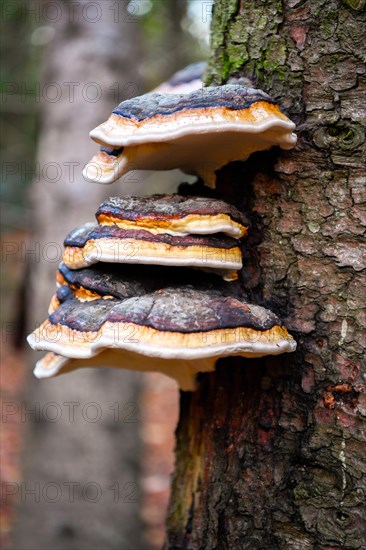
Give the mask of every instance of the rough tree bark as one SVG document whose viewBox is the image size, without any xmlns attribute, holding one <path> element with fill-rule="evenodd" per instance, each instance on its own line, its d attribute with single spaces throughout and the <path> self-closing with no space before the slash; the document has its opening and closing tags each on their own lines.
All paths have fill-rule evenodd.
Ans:
<svg viewBox="0 0 366 550">
<path fill-rule="evenodd" d="M 212 50 L 208 82 L 223 83 L 232 75 L 245 76 L 275 97 L 298 126 L 299 143 L 294 151 L 260 153 L 245 163 L 233 164 L 220 171 L 219 192 L 251 213 L 253 227 L 246 245 L 246 261 L 240 285 L 250 299 L 270 307 L 281 316 L 299 344 L 295 354 L 257 360 L 233 359 L 222 361 L 215 373 L 202 375 L 198 393 L 181 393 L 181 412 L 177 432 L 176 469 L 168 519 L 167 549 L 305 549 L 339 550 L 366 548 L 365 494 L 366 490 L 365 435 L 366 404 L 363 381 L 365 366 L 365 338 L 366 252 L 363 237 L 365 230 L 365 0 L 267 0 L 217 0 L 213 11 Z"/>
</svg>

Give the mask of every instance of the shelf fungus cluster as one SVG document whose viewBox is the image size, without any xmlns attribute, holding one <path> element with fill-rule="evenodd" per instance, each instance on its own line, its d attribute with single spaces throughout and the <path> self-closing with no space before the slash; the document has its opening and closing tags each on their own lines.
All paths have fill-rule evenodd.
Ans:
<svg viewBox="0 0 366 550">
<path fill-rule="evenodd" d="M 234 280 L 242 266 L 242 252 L 238 239 L 246 234 L 249 222 L 237 209 L 217 199 L 186 197 L 175 195 L 156 195 L 148 198 L 126 197 L 113 197 L 101 205 L 96 214 L 98 223 L 89 223 L 77 228 L 66 237 L 65 242 L 64 262 L 70 269 L 79 269 L 98 262 L 143 264 L 192 267 L 215 271 L 220 274 L 227 280 Z"/>
<path fill-rule="evenodd" d="M 198 372 L 213 371 L 218 358 L 236 355 L 247 357 L 256 357 L 293 351 L 294 341 L 272 312 L 264 308 L 224 294 L 212 284 L 199 288 L 179 282 L 169 287 L 167 277 L 155 280 L 155 287 L 160 286 L 159 290 L 146 292 L 143 281 L 136 282 L 132 272 L 124 274 L 124 269 L 104 272 L 94 267 L 72 273 L 65 265 L 61 265 L 58 273 L 59 289 L 51 304 L 49 318 L 29 336 L 28 340 L 33 349 L 49 351 L 47 355 L 37 363 L 35 373 L 39 378 L 48 377 L 80 368 L 98 366 L 123 367 L 143 371 L 160 371 L 175 379 L 183 390 L 189 391 L 195 389 L 195 377 Z M 179 274 L 170 273 L 171 283 Z"/>
<path fill-rule="evenodd" d="M 64 262 L 60 265 L 56 278 L 58 288 L 50 303 L 48 319 L 27 338 L 33 349 L 48 351 L 47 355 L 37 363 L 35 373 L 40 379 L 83 367 L 106 366 L 163 372 L 177 380 L 183 390 L 194 390 L 196 373 L 214 370 L 217 358 L 235 355 L 254 357 L 293 351 L 295 342 L 271 311 L 229 294 L 230 287 L 219 275 L 227 276 L 231 269 L 240 269 L 242 244 L 239 240 L 246 235 L 249 225 L 247 218 L 233 206 L 217 199 L 174 195 L 157 195 L 149 197 L 111 197 L 99 207 L 96 214 L 97 222 L 84 225 L 71 232 L 65 240 Z M 203 276 L 196 268 L 212 269 L 212 273 Z"/>
<path fill-rule="evenodd" d="M 275 314 L 262 306 L 248 303 L 243 297 L 239 285 L 232 283 L 242 267 L 243 239 L 251 228 L 247 217 L 235 207 L 219 199 L 175 194 L 144 197 L 113 197 L 101 204 L 96 213 L 96 221 L 76 228 L 66 237 L 64 255 L 56 276 L 57 290 L 51 300 L 48 319 L 27 338 L 31 348 L 48 352 L 37 364 L 34 372 L 37 377 L 45 378 L 84 367 L 113 367 L 162 372 L 175 379 L 184 391 L 195 390 L 197 373 L 215 370 L 217 359 L 230 356 L 259 357 L 295 351 L 296 343 Z M 209 184 L 214 184 L 216 170 L 228 162 L 247 158 L 252 152 L 278 145 L 286 149 L 295 145 L 294 125 L 264 92 L 232 85 L 206 88 L 183 94 L 170 93 L 175 84 L 186 85 L 187 74 L 183 73 L 171 81 L 164 93 L 155 92 L 121 103 L 106 122 L 91 132 L 91 137 L 103 147 L 85 169 L 85 175 L 92 180 L 111 182 L 132 168 L 165 169 L 180 167 L 186 172 L 199 175 Z M 196 69 L 188 77 L 196 81 L 192 87 L 198 87 Z"/>
</svg>

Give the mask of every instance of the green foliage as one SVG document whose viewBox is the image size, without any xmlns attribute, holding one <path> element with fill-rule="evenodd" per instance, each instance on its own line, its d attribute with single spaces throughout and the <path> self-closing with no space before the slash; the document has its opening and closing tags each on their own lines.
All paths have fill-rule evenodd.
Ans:
<svg viewBox="0 0 366 550">
<path fill-rule="evenodd" d="M 141 70 L 146 81 L 148 89 L 154 88 L 169 77 L 176 71 L 193 62 L 205 60 L 208 56 L 208 47 L 193 30 L 195 30 L 195 23 L 190 16 L 189 9 L 192 0 L 154 0 L 150 11 L 142 16 L 140 20 L 143 32 L 144 40 L 143 60 L 141 60 Z"/>
</svg>

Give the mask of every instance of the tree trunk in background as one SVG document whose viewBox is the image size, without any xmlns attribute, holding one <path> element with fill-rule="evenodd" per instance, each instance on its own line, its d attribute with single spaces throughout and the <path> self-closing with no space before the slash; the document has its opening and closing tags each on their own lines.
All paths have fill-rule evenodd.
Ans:
<svg viewBox="0 0 366 550">
<path fill-rule="evenodd" d="M 299 143 L 294 151 L 259 153 L 245 163 L 232 164 L 221 171 L 218 188 L 222 195 L 250 212 L 253 223 L 241 283 L 250 300 L 268 306 L 281 316 L 298 343 L 297 353 L 258 360 L 234 358 L 221 361 L 215 373 L 201 375 L 200 389 L 195 393 L 181 393 L 181 413 L 177 431 L 176 466 L 168 524 L 166 549 L 313 549 L 342 550 L 366 548 L 365 487 L 365 397 L 362 373 L 365 369 L 365 315 L 364 311 L 366 252 L 363 237 L 365 226 L 365 0 L 266 1 L 244 0 L 218 0 L 214 6 L 209 82 L 223 84 L 230 75 L 245 76 L 277 99 L 298 126 Z"/>
<path fill-rule="evenodd" d="M 26 417 L 29 430 L 24 462 L 25 492 L 40 488 L 40 500 L 33 493 L 26 493 L 19 506 L 14 548 L 41 549 L 136 549 L 142 547 L 141 525 L 139 520 L 138 453 L 138 410 L 139 376 L 128 371 L 99 370 L 81 371 L 51 380 L 37 381 L 31 376 L 25 399 L 27 408 L 41 412 Z M 136 81 L 136 66 L 139 56 L 138 19 L 130 16 L 126 10 L 127 2 L 107 1 L 100 2 L 58 2 L 58 11 L 63 16 L 55 25 L 48 21 L 41 22 L 55 33 L 45 52 L 41 110 L 41 130 L 38 158 L 41 176 L 31 188 L 34 229 L 31 247 L 37 251 L 30 268 L 29 317 L 30 330 L 45 318 L 50 297 L 55 291 L 55 275 L 61 254 L 63 240 L 69 231 L 78 225 L 94 219 L 94 212 L 102 200 L 111 193 L 111 188 L 84 181 L 81 174 L 83 167 L 99 147 L 87 137 L 90 130 L 107 118 L 112 108 L 121 100 L 143 92 Z M 71 420 L 68 402 L 75 403 L 75 421 Z M 60 411 L 62 416 L 55 423 L 51 418 Z M 62 93 L 57 101 L 46 100 L 56 96 L 60 89 Z M 58 14 L 49 7 L 49 18 Z M 112 192 L 121 193 L 120 185 Z"/>
<path fill-rule="evenodd" d="M 166 36 L 164 37 L 166 48 L 168 55 L 168 67 L 165 66 L 166 73 L 168 76 L 173 74 L 177 69 L 182 68 L 187 64 L 187 54 L 191 45 L 187 39 L 187 36 L 182 27 L 182 22 L 187 12 L 187 0 L 169 0 L 171 1 L 163 3 L 166 12 L 167 28 Z"/>
<path fill-rule="evenodd" d="M 89 138 L 89 131 L 105 120 L 118 102 L 143 92 L 136 68 L 139 59 L 138 18 L 128 13 L 126 9 L 127 2 L 115 2 L 108 0 L 102 3 L 95 2 L 99 13 L 88 0 L 81 2 L 74 1 L 74 17 L 69 18 L 70 2 L 67 10 L 59 1 L 62 18 L 57 24 L 52 26 L 56 35 L 47 47 L 44 60 L 42 86 L 46 90 L 41 97 L 41 130 L 39 145 L 38 161 L 41 173 L 39 182 L 35 182 L 31 190 L 31 203 L 33 207 L 34 241 L 40 243 L 41 253 L 39 262 L 32 266 L 32 301 L 37 310 L 33 317 L 37 321 L 43 320 L 49 296 L 54 290 L 54 277 L 61 253 L 61 246 L 67 233 L 76 226 L 94 219 L 95 209 L 103 199 L 113 192 L 126 193 L 126 187 L 120 184 L 116 187 L 93 184 L 84 180 L 82 170 L 99 146 Z M 47 101 L 47 96 L 56 95 L 52 83 L 60 87 L 62 94 L 58 102 Z M 50 243 L 57 243 L 53 251 Z"/>
</svg>

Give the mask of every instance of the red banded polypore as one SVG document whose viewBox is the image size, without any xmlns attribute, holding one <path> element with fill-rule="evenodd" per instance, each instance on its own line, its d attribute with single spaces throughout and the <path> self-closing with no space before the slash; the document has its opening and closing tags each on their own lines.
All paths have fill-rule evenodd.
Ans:
<svg viewBox="0 0 366 550">
<path fill-rule="evenodd" d="M 111 183 L 131 170 L 164 170 L 180 168 L 186 173 L 197 175 L 209 185 L 214 186 L 216 180 L 215 171 L 232 161 L 247 159 L 252 152 L 270 149 L 273 145 L 290 150 L 296 143 L 296 136 L 293 132 L 295 125 L 280 109 L 278 105 L 263 91 L 234 84 L 228 84 L 223 86 L 208 87 L 185 94 L 162 94 L 153 92 L 122 102 L 112 113 L 108 120 L 90 132 L 90 137 L 103 147 L 86 166 L 83 173 L 85 178 L 102 183 Z"/>
<path fill-rule="evenodd" d="M 186 389 L 193 389 L 195 384 L 195 373 L 213 369 L 217 358 L 231 356 L 258 357 L 294 351 L 296 344 L 276 315 L 263 307 L 249 304 L 236 298 L 225 296 L 214 290 L 201 291 L 185 286 L 163 290 L 124 300 L 115 299 L 81 302 L 74 297 L 68 299 L 35 331 L 27 339 L 33 349 L 49 351 L 57 355 L 48 355 L 36 365 L 36 376 L 49 376 L 84 366 L 113 366 L 143 370 L 158 370 L 173 377 Z"/>
</svg>

